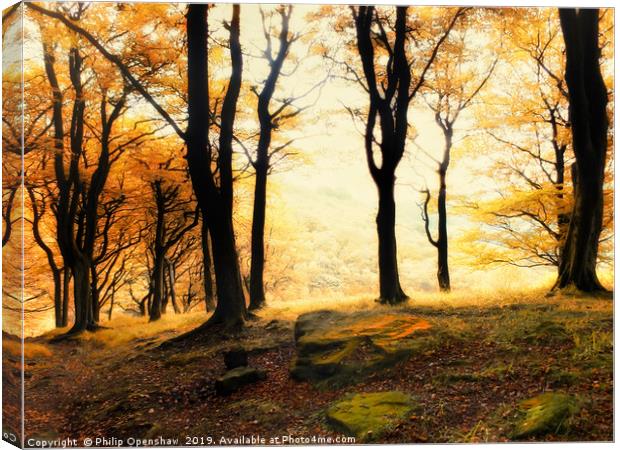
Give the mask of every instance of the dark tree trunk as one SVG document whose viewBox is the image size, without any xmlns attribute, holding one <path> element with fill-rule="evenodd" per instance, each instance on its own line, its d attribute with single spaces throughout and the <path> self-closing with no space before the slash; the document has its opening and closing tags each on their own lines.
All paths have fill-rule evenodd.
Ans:
<svg viewBox="0 0 620 450">
<path fill-rule="evenodd" d="M 167 266 L 168 284 L 168 294 L 174 310 L 175 314 L 179 314 L 180 310 L 176 301 L 175 280 L 175 268 L 174 264 L 169 260 L 166 265 Z"/>
<path fill-rule="evenodd" d="M 88 330 L 92 330 L 97 328 L 93 318 L 93 313 L 91 297 L 91 288 L 89 278 L 90 265 L 85 258 L 79 258 L 72 267 L 72 272 L 74 291 L 75 317 L 74 325 L 68 333 L 76 333 Z"/>
<path fill-rule="evenodd" d="M 564 157 L 566 145 L 560 146 L 556 145 L 555 158 L 556 186 L 557 192 L 556 196 L 558 207 L 557 219 L 556 219 L 558 231 L 557 235 L 558 255 L 558 262 L 557 266 L 558 270 L 558 276 L 561 272 L 560 269 L 561 265 L 563 249 L 566 239 L 570 222 L 570 215 L 565 211 L 564 204 L 565 192 L 564 194 L 565 184 L 565 179 L 564 175 L 565 167 L 565 161 Z"/>
<path fill-rule="evenodd" d="M 220 175 L 220 186 L 216 185 L 211 166 L 211 158 L 208 142 L 208 132 L 209 112 L 207 24 L 208 4 L 189 4 L 187 16 L 188 75 L 188 126 L 186 134 L 188 165 L 193 187 L 203 216 L 209 217 L 208 226 L 211 239 L 218 302 L 213 315 L 207 324 L 223 323 L 229 326 L 242 325 L 246 316 L 246 308 L 239 267 L 232 217 L 233 183 L 232 176 L 232 139 L 236 105 L 241 85 L 242 57 L 239 39 L 239 5 L 233 5 L 233 18 L 230 24 L 230 49 L 232 61 L 232 73 L 221 111 L 220 145 L 218 158 Z"/>
<path fill-rule="evenodd" d="M 438 208 L 438 234 L 436 243 L 436 247 L 438 252 L 438 268 L 437 273 L 439 289 L 443 292 L 449 292 L 451 288 L 448 261 L 448 242 L 447 219 L 447 209 L 446 205 L 447 191 L 446 179 L 447 173 L 450 163 L 451 151 L 453 143 L 453 122 L 447 121 L 442 122 L 438 116 L 438 122 L 442 129 L 444 137 L 444 153 L 443 158 L 439 165 L 438 172 L 439 177 Z"/>
<path fill-rule="evenodd" d="M 260 126 L 260 133 L 256 159 L 253 164 L 256 173 L 254 197 L 251 243 L 250 298 L 249 308 L 253 310 L 261 308 L 265 303 L 264 280 L 265 254 L 265 242 L 266 198 L 268 174 L 270 166 L 270 157 L 269 153 L 274 125 L 274 117 L 270 111 L 270 105 L 285 60 L 288 54 L 292 39 L 289 35 L 289 23 L 292 10 L 292 6 L 288 6 L 288 10 L 282 9 L 280 13 L 282 22 L 279 37 L 279 50 L 274 60 L 271 55 L 271 48 L 269 48 L 270 70 L 263 87 L 258 97 L 258 106 L 257 110 Z"/>
<path fill-rule="evenodd" d="M 45 211 L 45 198 L 40 206 L 37 202 L 35 192 L 32 187 L 28 187 L 27 191 L 30 201 L 32 216 L 32 231 L 35 241 L 44 252 L 48 261 L 48 264 L 52 273 L 53 285 L 53 293 L 55 320 L 55 327 L 61 327 L 66 326 L 66 320 L 63 320 L 63 308 L 63 286 L 61 278 L 62 271 L 57 265 L 54 258 L 54 252 L 45 242 L 40 233 L 40 223 Z"/>
<path fill-rule="evenodd" d="M 58 328 L 65 326 L 63 323 L 62 294 L 62 289 L 61 270 L 57 269 L 52 271 L 53 280 L 54 288 L 54 304 L 55 322 L 55 326 Z"/>
<path fill-rule="evenodd" d="M 402 302 L 408 298 L 401 288 L 398 271 L 397 250 L 395 231 L 395 209 L 394 194 L 395 172 L 404 152 L 407 129 L 407 112 L 412 96 L 410 92 L 411 78 L 410 68 L 405 51 L 407 7 L 396 7 L 396 16 L 394 42 L 389 50 L 391 63 L 387 67 L 387 86 L 382 87 L 383 95 L 379 91 L 375 69 L 374 45 L 372 38 L 373 23 L 378 20 L 373 6 L 360 6 L 354 15 L 357 37 L 357 46 L 367 83 L 370 103 L 365 133 L 365 151 L 369 170 L 378 190 L 379 202 L 377 218 L 380 299 L 382 303 L 394 304 Z M 381 167 L 374 160 L 374 130 L 378 116 L 381 133 L 381 142 L 379 146 L 381 153 Z"/>
<path fill-rule="evenodd" d="M 438 267 L 437 274 L 439 287 L 442 292 L 449 292 L 451 288 L 448 261 L 448 242 L 447 221 L 446 198 L 446 171 L 441 167 L 439 171 L 440 185 L 438 199 L 438 236 L 437 240 L 438 262 Z"/>
<path fill-rule="evenodd" d="M 163 292 L 161 298 L 161 303 L 160 307 L 161 315 L 165 315 L 167 312 L 167 307 L 169 299 L 169 288 L 167 274 L 167 263 L 164 262 L 163 271 L 163 281 L 162 279 Z"/>
<path fill-rule="evenodd" d="M 164 299 L 164 260 L 162 255 L 156 255 L 152 275 L 152 283 L 153 287 L 152 300 L 149 305 L 149 321 L 155 321 L 161 318 Z"/>
<path fill-rule="evenodd" d="M 108 321 L 111 321 L 112 317 L 113 309 L 114 305 L 115 297 L 113 294 L 110 299 L 110 307 L 108 311 Z"/>
<path fill-rule="evenodd" d="M 395 226 L 394 178 L 387 179 L 377 184 L 379 196 L 379 202 L 378 213 L 376 219 L 378 238 L 378 254 L 380 274 L 380 294 L 382 302 L 393 304 L 401 302 L 408 298 L 402 289 L 399 280 Z"/>
<path fill-rule="evenodd" d="M 250 291 L 250 298 L 249 309 L 254 310 L 261 308 L 265 304 L 264 281 L 264 265 L 265 261 L 264 244 L 265 219 L 266 207 L 267 171 L 268 167 L 266 161 L 261 161 L 261 164 L 256 164 L 256 174 L 253 213 L 252 226 L 251 249 Z"/>
<path fill-rule="evenodd" d="M 100 319 L 100 296 L 98 282 L 98 277 L 96 269 L 94 265 L 91 265 L 90 269 L 91 275 L 90 285 L 91 295 L 92 308 L 93 312 L 93 320 L 98 323 Z"/>
<path fill-rule="evenodd" d="M 227 221 L 218 220 L 210 222 L 210 232 L 213 237 L 212 244 L 214 268 L 216 280 L 218 302 L 212 318 L 214 323 L 224 323 L 230 326 L 240 325 L 246 318 L 246 307 L 235 244 L 233 230 L 232 218 Z"/>
<path fill-rule="evenodd" d="M 212 311 L 215 307 L 215 303 L 211 265 L 211 250 L 209 240 L 209 235 L 207 219 L 203 216 L 202 221 L 201 237 L 203 260 L 203 285 L 205 297 L 205 307 L 207 312 Z"/>
<path fill-rule="evenodd" d="M 602 230 L 604 173 L 607 148 L 608 120 L 606 110 L 608 100 L 606 88 L 601 73 L 599 60 L 600 52 L 598 45 L 598 9 L 560 9 L 560 20 L 566 47 L 566 70 L 565 75 L 569 96 L 569 110 L 573 139 L 573 148 L 576 160 L 573 170 L 574 188 L 574 205 L 560 264 L 559 275 L 554 287 L 560 289 L 570 287 L 586 292 L 601 292 L 605 291 L 596 274 L 599 238 Z"/>
<path fill-rule="evenodd" d="M 71 272 L 69 268 L 65 267 L 63 270 L 63 277 L 62 300 L 62 327 L 66 327 L 68 324 L 68 315 L 70 296 L 70 290 Z"/>
</svg>

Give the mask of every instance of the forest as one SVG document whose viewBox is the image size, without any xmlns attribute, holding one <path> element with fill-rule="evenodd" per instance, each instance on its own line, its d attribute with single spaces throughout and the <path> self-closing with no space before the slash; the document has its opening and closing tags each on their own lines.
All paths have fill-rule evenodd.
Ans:
<svg viewBox="0 0 620 450">
<path fill-rule="evenodd" d="M 2 237 L 3 257 L 3 426 L 24 445 L 61 447 L 67 437 L 81 446 L 150 446 L 545 441 L 613 441 L 614 99 L 614 9 L 405 6 L 279 5 L 92 2 L 27 2 L 3 10 Z"/>
</svg>

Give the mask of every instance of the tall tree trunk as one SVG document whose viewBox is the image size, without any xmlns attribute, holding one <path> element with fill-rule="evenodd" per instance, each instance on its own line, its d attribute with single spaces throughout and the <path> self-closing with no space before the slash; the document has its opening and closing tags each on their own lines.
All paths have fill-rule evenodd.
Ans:
<svg viewBox="0 0 620 450">
<path fill-rule="evenodd" d="M 216 220 L 210 221 L 210 232 L 214 239 L 212 240 L 213 258 L 218 300 L 212 319 L 216 323 L 224 323 L 230 326 L 240 325 L 246 318 L 246 307 L 234 238 L 232 218 L 228 220 Z"/>
<path fill-rule="evenodd" d="M 207 312 L 212 311 L 215 307 L 215 302 L 213 286 L 213 282 L 211 268 L 211 250 L 209 242 L 209 235 L 207 219 L 203 216 L 202 220 L 201 239 L 203 259 L 203 285 L 205 297 L 205 307 Z"/>
<path fill-rule="evenodd" d="M 233 18 L 230 24 L 230 47 L 232 62 L 232 73 L 221 111 L 220 145 L 218 158 L 220 174 L 220 187 L 216 186 L 211 167 L 211 158 L 208 142 L 208 130 L 209 112 L 207 24 L 208 4 L 189 4 L 187 16 L 188 75 L 188 126 L 186 134 L 188 165 L 194 191 L 203 216 L 209 217 L 208 226 L 212 244 L 214 269 L 218 302 L 213 315 L 206 324 L 224 323 L 228 326 L 240 325 L 244 322 L 246 315 L 246 308 L 239 267 L 232 217 L 233 182 L 232 177 L 232 136 L 236 106 L 241 84 L 242 64 L 242 57 L 239 39 L 239 5 L 233 5 Z"/>
<path fill-rule="evenodd" d="M 63 296 L 62 289 L 61 270 L 57 269 L 52 270 L 54 290 L 54 304 L 55 322 L 55 326 L 58 328 L 65 326 L 63 323 L 62 294 Z"/>
<path fill-rule="evenodd" d="M 261 308 L 265 304 L 264 281 L 264 264 L 265 260 L 264 243 L 266 200 L 267 178 L 268 162 L 263 160 L 256 164 L 256 174 L 252 224 L 251 247 L 250 293 L 250 298 L 249 309 L 254 310 Z"/>
<path fill-rule="evenodd" d="M 380 181 L 377 185 L 379 197 L 379 202 L 378 213 L 376 219 L 378 238 L 378 245 L 380 280 L 380 296 L 383 303 L 395 304 L 403 301 L 408 298 L 401 288 L 399 279 L 397 255 L 397 249 L 395 228 L 394 176 Z"/>
<path fill-rule="evenodd" d="M 112 317 L 113 310 L 115 297 L 113 294 L 110 299 L 110 307 L 108 311 L 108 321 L 111 321 Z"/>
<path fill-rule="evenodd" d="M 68 318 L 70 295 L 71 270 L 66 266 L 63 270 L 63 277 L 62 300 L 62 322 L 61 326 L 65 328 L 68 324 Z"/>
<path fill-rule="evenodd" d="M 98 323 L 100 319 L 100 312 L 98 278 L 95 266 L 91 264 L 90 270 L 91 276 L 90 284 L 91 294 L 91 298 L 93 314 L 93 320 Z"/>
<path fill-rule="evenodd" d="M 564 157 L 565 153 L 566 145 L 556 145 L 555 157 L 556 187 L 557 192 L 556 196 L 558 213 L 557 214 L 556 220 L 558 231 L 557 237 L 558 255 L 558 262 L 557 266 L 558 272 L 558 276 L 561 272 L 561 265 L 563 249 L 566 239 L 570 222 L 570 216 L 565 209 L 565 178 L 564 174 L 565 168 L 565 161 Z"/>
<path fill-rule="evenodd" d="M 149 321 L 155 321 L 161 318 L 164 293 L 164 260 L 162 255 L 156 255 L 152 275 L 153 291 L 152 300 L 149 306 Z"/>
<path fill-rule="evenodd" d="M 373 6 L 361 6 L 353 10 L 356 28 L 357 46 L 368 87 L 369 107 L 365 133 L 365 151 L 368 168 L 378 190 L 379 203 L 376 221 L 378 238 L 380 299 L 381 303 L 396 304 L 402 302 L 408 298 L 401 288 L 398 271 L 397 248 L 395 230 L 395 207 L 394 194 L 395 172 L 404 152 L 408 124 L 407 114 L 410 101 L 413 96 L 410 92 L 411 78 L 410 67 L 405 50 L 405 45 L 407 30 L 407 7 L 396 7 L 394 42 L 390 49 L 390 63 L 385 67 L 387 82 L 380 91 L 378 87 L 373 40 L 373 24 L 379 19 Z M 375 138 L 374 132 L 378 116 L 381 134 L 379 147 L 381 154 L 381 167 L 375 162 L 374 153 Z"/>
<path fill-rule="evenodd" d="M 607 138 L 608 120 L 606 110 L 608 100 L 607 91 L 601 73 L 599 60 L 600 52 L 598 45 L 598 9 L 560 9 L 560 20 L 566 47 L 566 68 L 565 75 L 569 96 L 569 112 L 572 129 L 574 151 L 576 162 L 573 168 L 574 190 L 574 205 L 560 264 L 559 275 L 554 287 L 560 289 L 570 287 L 586 292 L 601 292 L 605 291 L 596 274 L 599 238 L 602 230 L 604 173 L 607 148 Z"/>
<path fill-rule="evenodd" d="M 438 262 L 438 267 L 437 274 L 439 287 L 442 292 L 449 292 L 451 288 L 448 261 L 448 244 L 447 221 L 446 198 L 446 170 L 442 167 L 439 171 L 440 185 L 438 197 L 438 236 L 437 240 Z"/>
<path fill-rule="evenodd" d="M 69 333 L 76 333 L 88 330 L 92 330 L 97 328 L 93 318 L 93 314 L 91 296 L 91 288 L 89 280 L 89 276 L 90 266 L 86 258 L 78 258 L 72 268 L 72 273 L 74 290 L 75 320 L 74 324 Z"/>
<path fill-rule="evenodd" d="M 264 280 L 265 252 L 265 238 L 266 196 L 268 173 L 270 166 L 270 158 L 269 151 L 271 144 L 274 121 L 278 120 L 270 113 L 270 104 L 286 58 L 293 40 L 289 35 L 289 24 L 293 6 L 289 5 L 287 9 L 283 7 L 280 11 L 281 19 L 281 29 L 279 35 L 279 47 L 276 57 L 272 60 L 271 45 L 267 48 L 270 70 L 263 87 L 258 97 L 258 105 L 257 110 L 260 126 L 260 133 L 257 150 L 257 155 L 253 165 L 256 172 L 251 241 L 250 300 L 249 308 L 255 310 L 261 308 L 265 303 Z"/>
<path fill-rule="evenodd" d="M 178 306 L 176 301 L 175 280 L 175 269 L 174 264 L 170 261 L 167 262 L 168 284 L 168 292 L 175 314 L 179 314 L 180 310 Z"/>
</svg>

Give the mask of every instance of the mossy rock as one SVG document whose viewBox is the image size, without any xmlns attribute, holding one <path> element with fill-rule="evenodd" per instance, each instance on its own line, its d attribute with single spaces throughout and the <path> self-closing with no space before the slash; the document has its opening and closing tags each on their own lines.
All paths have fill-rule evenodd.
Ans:
<svg viewBox="0 0 620 450">
<path fill-rule="evenodd" d="M 407 359 L 413 353 L 428 344 L 427 339 L 431 325 L 428 321 L 405 313 L 372 311 L 352 314 L 347 314 L 330 311 L 320 311 L 299 316 L 295 326 L 295 333 L 297 356 L 290 371 L 295 379 L 317 382 L 342 383 L 351 382 L 363 375 L 389 367 Z"/>
<path fill-rule="evenodd" d="M 566 430 L 567 425 L 572 417 L 577 413 L 579 408 L 578 403 L 575 397 L 561 393 L 549 392 L 521 402 L 520 409 L 524 414 L 522 418 L 516 425 L 514 431 L 511 436 L 512 439 L 522 439 L 552 433 L 558 433 Z"/>
<path fill-rule="evenodd" d="M 266 378 L 266 374 L 264 371 L 249 367 L 238 367 L 227 372 L 221 377 L 217 379 L 215 384 L 216 392 L 220 395 L 227 395 L 239 389 L 244 386 Z"/>
<path fill-rule="evenodd" d="M 415 402 L 408 394 L 397 391 L 353 394 L 331 405 L 326 412 L 327 421 L 335 430 L 356 438 L 357 443 L 375 440 L 385 433 L 393 429 L 415 409 Z"/>
</svg>

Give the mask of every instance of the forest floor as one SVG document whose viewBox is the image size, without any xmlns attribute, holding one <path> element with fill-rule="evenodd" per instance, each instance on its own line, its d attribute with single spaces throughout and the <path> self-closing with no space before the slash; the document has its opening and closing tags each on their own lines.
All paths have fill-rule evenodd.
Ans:
<svg viewBox="0 0 620 450">
<path fill-rule="evenodd" d="M 159 344 L 196 326 L 205 317 L 197 314 L 167 318 L 157 325 L 147 325 L 145 319 L 121 318 L 114 328 L 87 335 L 77 340 L 49 344 L 50 335 L 29 339 L 26 345 L 26 437 L 51 440 L 61 438 L 118 438 L 150 439 L 147 444 L 197 445 L 232 443 L 244 436 L 269 438 L 291 436 L 291 443 L 319 443 L 308 439 L 342 436 L 326 422 L 325 411 L 334 402 L 349 393 L 399 390 L 414 397 L 419 408 L 378 440 L 387 443 L 422 442 L 493 442 L 509 440 L 522 401 L 548 391 L 566 393 L 576 398 L 580 408 L 559 428 L 526 438 L 537 441 L 612 441 L 613 435 L 613 305 L 611 300 L 573 297 L 544 297 L 544 293 L 532 293 L 501 300 L 455 305 L 448 301 L 419 303 L 414 299 L 401 307 L 365 306 L 380 311 L 415 316 L 453 331 L 448 340 L 436 339 L 436 344 L 392 367 L 372 373 L 357 382 L 330 388 L 292 379 L 289 371 L 297 353 L 293 333 L 295 314 L 268 307 L 240 333 L 207 335 L 161 348 Z M 249 350 L 249 365 L 267 371 L 266 379 L 244 387 L 228 396 L 217 395 L 213 382 L 225 372 L 222 352 L 239 344 Z M 12 346 L 5 344 L 5 354 L 11 354 Z M 178 441 L 156 441 L 162 437 Z"/>
</svg>

